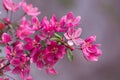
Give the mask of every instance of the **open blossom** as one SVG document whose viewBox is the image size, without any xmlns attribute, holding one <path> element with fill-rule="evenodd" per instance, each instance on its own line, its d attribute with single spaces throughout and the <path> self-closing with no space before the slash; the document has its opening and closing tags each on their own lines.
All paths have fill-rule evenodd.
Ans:
<svg viewBox="0 0 120 80">
<path fill-rule="evenodd" d="M 53 35 L 55 33 L 54 26 L 51 25 L 46 16 L 42 19 L 41 26 L 42 24 L 42 29 L 40 33 L 41 33 L 40 36 L 41 39 L 44 40 L 46 40 L 49 44 L 49 40 Z"/>
<path fill-rule="evenodd" d="M 79 28 L 76 30 L 72 28 L 67 29 L 69 30 L 64 34 L 65 38 L 69 41 L 67 43 L 71 46 L 73 46 L 75 44 L 76 45 L 80 45 L 80 44 L 82 41 L 83 40 L 79 38 L 81 34 L 82 30 L 83 29 Z"/>
<path fill-rule="evenodd" d="M 35 30 L 39 30 L 41 28 L 41 24 L 38 18 L 36 16 L 31 18 L 33 19 L 31 20 L 32 22 L 32 28 Z"/>
<path fill-rule="evenodd" d="M 13 71 L 12 69 L 13 74 L 19 74 L 22 79 L 22 80 L 26 80 L 30 75 L 29 76 L 30 72 L 30 69 L 29 60 L 26 56 L 22 55 L 19 57 L 13 58 L 11 61 L 11 65 L 15 66 L 14 67 Z"/>
<path fill-rule="evenodd" d="M 22 2 L 17 3 L 19 4 L 14 3 L 12 0 L 3 0 L 3 4 L 4 8 L 8 11 L 9 10 L 14 12 L 19 9 L 22 3 Z"/>
<path fill-rule="evenodd" d="M 9 46 L 6 46 L 6 58 L 9 60 L 11 60 L 15 57 L 19 57 L 24 54 L 24 53 L 22 45 L 23 47 L 23 43 L 18 41 L 17 40 L 14 44 L 13 48 Z"/>
<path fill-rule="evenodd" d="M 62 17 L 62 18 L 64 21 L 67 27 L 73 27 L 78 25 L 81 19 L 81 17 L 80 16 L 74 17 L 73 13 L 71 12 L 68 13 L 68 14 Z"/>
<path fill-rule="evenodd" d="M 44 55 L 45 57 L 43 50 L 42 51 L 41 47 L 39 47 L 35 49 L 34 50 L 31 56 L 33 62 L 35 63 L 39 70 L 42 70 L 45 66 L 44 59 Z"/>
<path fill-rule="evenodd" d="M 31 50 L 35 49 L 35 48 L 40 46 L 40 37 L 37 35 L 35 35 L 35 39 L 29 38 L 27 38 L 23 39 L 27 42 L 24 46 L 25 49 L 27 50 Z"/>
<path fill-rule="evenodd" d="M 38 12 L 38 8 L 37 7 L 33 7 L 32 4 L 28 4 L 25 2 L 23 2 L 22 7 L 25 13 L 27 13 L 27 15 L 36 16 L 40 14 L 40 12 Z"/>
<path fill-rule="evenodd" d="M 33 60 L 33 61 L 40 70 L 44 68 L 42 67 L 46 67 L 44 66 L 48 67 L 46 69 L 47 73 L 50 73 L 55 74 L 56 73 L 54 69 L 53 68 L 53 67 L 56 63 L 58 60 L 63 58 L 66 52 L 66 49 L 64 45 L 58 45 L 57 42 L 53 41 L 47 46 L 46 46 L 45 50 L 42 50 L 40 47 L 34 50 L 32 55 L 31 56 Z"/>
<path fill-rule="evenodd" d="M 31 26 L 30 22 L 26 20 L 25 16 L 22 20 L 20 25 L 17 30 L 17 34 L 16 32 L 18 38 L 22 39 L 22 40 L 30 35 L 34 33 L 34 31 Z"/>
<path fill-rule="evenodd" d="M 56 63 L 58 60 L 63 58 L 66 52 L 66 49 L 64 45 L 58 45 L 57 42 L 53 41 L 52 41 L 50 45 L 48 45 L 45 51 L 45 55 L 44 59 L 46 66 L 48 66 L 46 70 L 48 74 L 51 73 L 52 74 L 56 74 L 57 73 L 54 69 L 53 67 Z"/>
<path fill-rule="evenodd" d="M 58 60 L 63 58 L 66 52 L 65 53 L 66 49 L 64 45 L 58 45 L 57 42 L 53 41 L 52 40 L 51 44 L 46 47 L 45 54 L 46 54 L 45 59 L 46 64 L 49 65 L 53 66 Z"/>
<path fill-rule="evenodd" d="M 61 59 L 63 58 L 66 52 L 65 53 L 66 49 L 65 51 L 65 46 L 63 45 L 57 45 L 59 44 L 55 41 L 52 41 L 50 45 L 47 46 L 46 50 L 46 54 L 55 54 L 56 58 Z"/>
<path fill-rule="evenodd" d="M 3 33 L 2 36 L 2 40 L 0 40 L 0 43 L 5 43 L 6 44 L 12 40 L 11 36 L 9 34 L 5 33 Z"/>
<path fill-rule="evenodd" d="M 94 61 L 98 61 L 98 58 L 102 53 L 100 49 L 98 49 L 98 46 L 100 46 L 100 44 L 93 44 L 94 41 L 96 41 L 96 36 L 91 36 L 86 39 L 85 40 L 81 45 L 81 48 L 85 58 L 88 60 Z"/>
<path fill-rule="evenodd" d="M 51 25 L 47 18 L 48 17 L 44 17 L 42 21 L 42 26 L 43 30 L 49 33 L 54 33 L 54 26 Z"/>
<path fill-rule="evenodd" d="M 50 20 L 50 23 L 52 27 L 53 27 L 56 32 L 62 32 L 64 30 L 64 26 L 63 28 L 64 24 L 64 20 L 60 19 L 61 20 L 57 20 L 56 16 L 54 14 Z"/>
<path fill-rule="evenodd" d="M 23 43 L 19 41 L 15 41 L 17 42 L 13 43 L 12 47 L 8 46 L 6 46 L 6 57 L 9 61 L 12 66 L 14 66 L 12 72 L 15 74 L 19 74 L 22 79 L 23 80 L 27 80 L 27 79 L 29 76 L 30 71 L 30 67 L 29 62 L 30 58 L 25 55 L 23 47 Z"/>
</svg>

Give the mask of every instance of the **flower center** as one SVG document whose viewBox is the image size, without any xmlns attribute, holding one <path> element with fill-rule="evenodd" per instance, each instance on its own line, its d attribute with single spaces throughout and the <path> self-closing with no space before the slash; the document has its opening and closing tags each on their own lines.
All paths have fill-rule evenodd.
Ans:
<svg viewBox="0 0 120 80">
<path fill-rule="evenodd" d="M 59 27 L 60 25 L 60 23 L 58 22 L 56 22 L 56 27 Z"/>
<path fill-rule="evenodd" d="M 90 48 L 91 47 L 93 46 L 91 45 L 89 41 L 88 43 L 87 41 L 86 46 Z"/>
<path fill-rule="evenodd" d="M 55 47 L 52 49 L 52 53 L 56 54 L 58 50 L 59 49 Z"/>
</svg>

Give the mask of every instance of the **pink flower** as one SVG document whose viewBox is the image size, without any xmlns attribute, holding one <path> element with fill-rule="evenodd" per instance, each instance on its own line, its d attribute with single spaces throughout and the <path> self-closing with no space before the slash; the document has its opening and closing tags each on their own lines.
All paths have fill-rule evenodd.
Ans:
<svg viewBox="0 0 120 80">
<path fill-rule="evenodd" d="M 63 58 L 66 53 L 66 49 L 64 45 L 58 45 L 58 43 L 54 41 L 52 41 L 50 45 L 47 46 L 44 53 L 46 54 L 44 54 L 45 56 L 44 60 L 46 65 L 51 67 L 55 65 L 58 60 Z"/>
<path fill-rule="evenodd" d="M 54 32 L 55 34 L 54 26 L 51 25 L 47 18 L 48 17 L 44 17 L 41 23 L 42 27 L 42 29 L 40 33 L 41 33 L 40 36 L 41 39 L 44 40 L 45 40 L 48 41 L 49 44 L 49 39 L 53 36 Z M 46 39 L 47 39 L 48 40 L 46 40 Z"/>
<path fill-rule="evenodd" d="M 39 30 L 41 28 L 41 24 L 38 18 L 36 17 L 32 17 L 32 28 L 35 30 Z"/>
<path fill-rule="evenodd" d="M 20 38 L 22 40 L 30 35 L 34 33 L 35 32 L 30 29 L 32 28 L 26 27 L 19 27 L 17 31 L 17 35 L 19 39 Z"/>
<path fill-rule="evenodd" d="M 40 46 L 40 39 L 38 35 L 36 35 L 35 38 L 36 39 L 28 38 L 23 39 L 27 42 L 24 46 L 25 49 L 27 50 L 31 50 L 35 49 L 35 48 Z"/>
<path fill-rule="evenodd" d="M 22 3 L 22 2 L 17 3 L 19 4 L 14 3 L 12 0 L 3 0 L 3 4 L 4 8 L 8 11 L 9 10 L 14 12 L 19 9 Z"/>
<path fill-rule="evenodd" d="M 29 75 L 30 73 L 30 69 L 29 60 L 26 56 L 22 55 L 18 58 L 13 58 L 12 62 L 11 60 L 11 65 L 15 66 L 13 67 L 15 68 L 11 71 L 15 74 L 19 74 L 22 79 L 25 80 L 31 75 Z"/>
<path fill-rule="evenodd" d="M 81 17 L 79 16 L 78 16 L 75 18 L 72 12 L 69 12 L 68 14 L 62 17 L 62 21 L 63 19 L 67 27 L 73 27 L 78 25 L 80 21 Z"/>
<path fill-rule="evenodd" d="M 39 70 L 42 70 L 43 69 L 45 65 L 44 60 L 44 55 L 45 57 L 43 50 L 40 48 L 36 48 L 35 50 L 34 48 L 33 54 L 31 56 L 34 63 L 35 63 Z"/>
<path fill-rule="evenodd" d="M 56 58 L 61 59 L 65 56 L 63 55 L 67 52 L 65 52 L 66 50 L 65 46 L 63 45 L 57 45 L 59 44 L 55 41 L 53 41 L 50 43 L 51 44 L 47 46 L 46 49 L 47 50 L 46 54 L 55 54 Z"/>
<path fill-rule="evenodd" d="M 4 43 L 7 44 L 8 42 L 12 41 L 12 40 L 10 35 L 6 33 L 3 33 L 2 36 L 2 41 L 1 39 L 0 43 Z"/>
<path fill-rule="evenodd" d="M 56 32 L 60 32 L 64 29 L 61 27 L 65 25 L 62 24 L 62 20 L 58 21 L 55 15 L 54 14 L 50 20 L 50 23 L 52 27 L 53 27 Z"/>
<path fill-rule="evenodd" d="M 28 14 L 26 15 L 36 16 L 40 14 L 40 12 L 38 12 L 38 8 L 36 7 L 33 8 L 32 4 L 26 4 L 25 1 L 22 5 L 23 10 Z"/>
<path fill-rule="evenodd" d="M 96 36 L 92 36 L 88 37 L 81 45 L 81 48 L 85 58 L 88 60 L 94 61 L 98 61 L 98 57 L 102 54 L 102 52 L 99 48 L 98 50 L 98 46 L 100 46 L 100 44 L 93 44 L 94 41 L 96 41 Z"/>
<path fill-rule="evenodd" d="M 34 33 L 34 31 L 31 26 L 30 21 L 27 21 L 25 17 L 24 16 L 19 27 L 17 30 L 17 34 L 16 32 L 18 38 L 22 39 L 22 40 L 30 35 Z"/>
<path fill-rule="evenodd" d="M 22 42 L 17 42 L 17 41 L 13 44 L 13 48 L 9 47 L 11 46 L 6 46 L 6 56 L 8 60 L 11 60 L 15 57 L 19 57 L 24 54 L 23 47 L 22 48 L 23 44 Z"/>
<path fill-rule="evenodd" d="M 65 38 L 69 41 L 67 43 L 71 46 L 73 46 L 75 44 L 76 45 L 80 45 L 80 44 L 82 41 L 83 40 L 78 37 L 81 35 L 82 30 L 83 29 L 79 28 L 76 30 L 75 30 L 71 28 L 67 29 L 69 30 L 64 34 Z"/>
<path fill-rule="evenodd" d="M 42 25 L 43 29 L 44 30 L 49 33 L 55 32 L 54 31 L 54 26 L 51 25 L 46 16 L 45 16 L 42 21 Z"/>
</svg>

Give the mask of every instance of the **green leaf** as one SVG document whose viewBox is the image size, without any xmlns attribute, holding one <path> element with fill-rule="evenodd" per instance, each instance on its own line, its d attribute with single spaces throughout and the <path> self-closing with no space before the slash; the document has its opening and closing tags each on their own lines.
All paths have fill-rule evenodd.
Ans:
<svg viewBox="0 0 120 80">
<path fill-rule="evenodd" d="M 67 57 L 69 61 L 73 61 L 73 54 L 71 50 L 69 49 L 67 49 Z"/>
<path fill-rule="evenodd" d="M 11 24 L 8 25 L 10 26 L 8 27 L 13 28 L 13 25 Z"/>
<path fill-rule="evenodd" d="M 58 45 L 61 45 L 63 43 L 59 42 L 58 41 Z"/>
<path fill-rule="evenodd" d="M 54 35 L 56 35 L 54 36 L 60 39 L 62 39 L 62 35 L 61 37 L 60 34 L 55 33 Z"/>
<path fill-rule="evenodd" d="M 52 40 L 59 41 L 59 38 L 55 37 L 53 37 L 49 40 Z"/>
<path fill-rule="evenodd" d="M 19 26 L 17 23 L 13 23 L 12 25 L 13 29 L 14 29 Z"/>
</svg>

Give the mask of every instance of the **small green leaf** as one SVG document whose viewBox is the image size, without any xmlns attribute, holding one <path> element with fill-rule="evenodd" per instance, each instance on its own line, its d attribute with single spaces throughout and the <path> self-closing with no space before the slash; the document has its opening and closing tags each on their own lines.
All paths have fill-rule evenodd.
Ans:
<svg viewBox="0 0 120 80">
<path fill-rule="evenodd" d="M 51 40 L 57 40 L 57 38 L 56 37 L 52 37 L 52 38 L 49 39 Z"/>
<path fill-rule="evenodd" d="M 52 37 L 50 40 L 60 41 L 61 40 L 57 37 Z"/>
<path fill-rule="evenodd" d="M 63 43 L 59 42 L 58 41 L 58 45 L 61 45 Z"/>
<path fill-rule="evenodd" d="M 60 35 L 56 33 L 54 34 L 55 36 L 56 37 L 60 39 L 62 39 L 62 35 L 61 37 Z"/>
<path fill-rule="evenodd" d="M 67 57 L 69 61 L 73 61 L 73 54 L 71 50 L 69 49 L 67 49 Z"/>
<path fill-rule="evenodd" d="M 13 29 L 14 29 L 19 26 L 17 23 L 13 23 L 12 25 Z"/>
<path fill-rule="evenodd" d="M 13 28 L 13 25 L 11 24 L 8 25 L 10 26 L 8 27 Z"/>
</svg>

